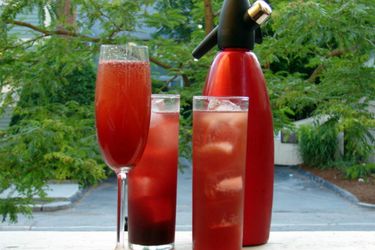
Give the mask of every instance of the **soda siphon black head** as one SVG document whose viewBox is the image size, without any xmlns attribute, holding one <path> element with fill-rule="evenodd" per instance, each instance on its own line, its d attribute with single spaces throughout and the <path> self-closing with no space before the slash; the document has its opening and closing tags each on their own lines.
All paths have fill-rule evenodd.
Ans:
<svg viewBox="0 0 375 250">
<path fill-rule="evenodd" d="M 223 50 L 227 48 L 233 48 L 253 50 L 255 41 L 262 40 L 255 37 L 255 32 L 259 27 L 263 23 L 268 19 L 272 11 L 270 6 L 264 0 L 258 0 L 252 5 L 246 0 L 225 0 L 220 15 L 219 25 L 208 34 L 205 38 L 193 51 L 193 57 L 198 59 L 205 54 L 216 45 L 218 45 L 219 49 Z"/>
</svg>

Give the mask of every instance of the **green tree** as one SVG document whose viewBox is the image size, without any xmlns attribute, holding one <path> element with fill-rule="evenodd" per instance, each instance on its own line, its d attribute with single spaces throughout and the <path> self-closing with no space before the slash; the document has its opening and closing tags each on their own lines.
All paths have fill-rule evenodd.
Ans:
<svg viewBox="0 0 375 250">
<path fill-rule="evenodd" d="M 328 115 L 332 121 L 336 121 L 337 131 L 345 133 L 345 152 L 344 159 L 356 161 L 364 161 L 373 149 L 374 138 L 368 132 L 369 128 L 375 128 L 374 115 L 368 112 L 369 102 L 375 100 L 375 66 L 374 62 L 375 20 L 375 2 L 366 0 L 352 1 L 317 1 L 273 1 L 275 9 L 272 20 L 267 27 L 267 37 L 262 45 L 258 46 L 256 51 L 259 55 L 267 77 L 276 122 L 283 117 L 291 119 L 299 119 L 314 115 Z"/>
<path fill-rule="evenodd" d="M 80 40 L 67 38 L 71 36 L 78 36 L 73 26 L 75 20 L 68 17 L 70 1 L 53 3 L 49 1 L 8 1 L 1 9 L 1 15 L 0 26 L 3 31 L 0 40 L 0 90 L 4 87 L 11 88 L 7 94 L 2 93 L 3 107 L 10 105 L 15 106 L 11 127 L 0 134 L 0 193 L 7 189 L 16 190 L 23 198 L 9 196 L 5 199 L 0 199 L 0 210 L 4 220 L 9 215 L 11 221 L 16 220 L 16 212 L 31 213 L 32 196 L 37 195 L 44 197 L 45 193 L 43 188 L 48 180 L 53 179 L 61 180 L 72 179 L 79 181 L 83 185 L 92 184 L 105 177 L 105 172 L 95 144 L 95 133 L 92 110 L 92 102 L 95 77 L 95 72 L 91 49 L 83 43 L 90 39 L 83 34 Z M 34 32 L 31 39 L 25 41 L 20 39 L 20 35 L 13 32 L 13 27 L 23 27 Z M 24 22 L 19 18 L 28 13 L 38 13 L 39 25 Z M 47 26 L 44 22 L 47 13 L 52 17 L 52 22 Z M 61 16 L 68 16 L 67 20 Z"/>
<path fill-rule="evenodd" d="M 275 110 L 290 107 L 294 113 L 289 117 L 294 119 L 303 118 L 312 114 L 327 114 L 338 115 L 342 118 L 356 115 L 361 120 L 369 122 L 369 116 L 365 111 L 369 101 L 374 100 L 374 66 L 373 59 L 375 35 L 374 30 L 375 15 L 374 11 L 375 5 L 373 1 L 362 0 L 358 1 L 319 1 L 272 1 L 274 5 L 273 17 L 267 28 L 267 36 L 263 44 L 255 48 L 265 70 L 271 94 L 277 101 L 273 102 Z"/>
</svg>

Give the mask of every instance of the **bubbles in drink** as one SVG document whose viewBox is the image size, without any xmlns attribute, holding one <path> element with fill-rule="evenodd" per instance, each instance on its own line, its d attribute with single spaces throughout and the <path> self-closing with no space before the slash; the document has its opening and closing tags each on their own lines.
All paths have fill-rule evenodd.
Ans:
<svg viewBox="0 0 375 250">
<path fill-rule="evenodd" d="M 111 168 L 116 169 L 126 166 L 131 166 L 138 161 L 143 151 L 147 137 L 150 119 L 150 105 L 149 101 L 151 93 L 150 74 L 150 67 L 148 62 L 131 62 L 115 60 L 101 60 L 99 64 L 98 71 L 96 89 L 95 111 L 96 115 L 96 124 L 99 146 L 106 162 Z"/>
</svg>

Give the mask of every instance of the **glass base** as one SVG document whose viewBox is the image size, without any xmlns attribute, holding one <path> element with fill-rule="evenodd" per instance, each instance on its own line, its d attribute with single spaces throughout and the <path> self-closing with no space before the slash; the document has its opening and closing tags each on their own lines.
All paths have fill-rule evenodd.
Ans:
<svg viewBox="0 0 375 250">
<path fill-rule="evenodd" d="M 124 245 L 120 244 L 117 244 L 114 250 L 125 250 L 125 249 Z"/>
<path fill-rule="evenodd" d="M 152 246 L 148 246 L 135 244 L 129 243 L 129 248 L 133 250 L 170 250 L 174 249 L 174 243 L 161 245 Z"/>
</svg>

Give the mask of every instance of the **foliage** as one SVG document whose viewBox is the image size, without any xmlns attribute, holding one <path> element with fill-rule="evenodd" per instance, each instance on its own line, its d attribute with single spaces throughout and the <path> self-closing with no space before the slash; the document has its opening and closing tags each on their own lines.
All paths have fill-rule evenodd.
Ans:
<svg viewBox="0 0 375 250">
<path fill-rule="evenodd" d="M 360 178 L 366 179 L 373 174 L 375 174 L 375 164 L 373 163 L 361 163 L 363 164 L 358 164 L 350 166 L 351 167 L 344 168 L 344 173 L 347 179 L 356 180 Z"/>
<path fill-rule="evenodd" d="M 92 107 L 95 77 L 93 66 L 90 62 L 92 58 L 85 58 L 86 53 L 80 53 L 80 57 L 74 56 L 74 52 L 66 49 L 76 45 L 78 50 L 81 46 L 60 38 L 53 38 L 34 46 L 26 52 L 19 48 L 5 51 L 4 55 L 22 59 L 9 61 L 1 66 L 4 78 L 3 84 L 10 84 L 12 91 L 8 93 L 9 103 L 16 101 L 14 96 L 19 96 L 19 100 L 14 111 L 11 128 L 0 136 L 0 173 L 0 192 L 13 187 L 21 197 L 11 198 L 0 201 L 0 209 L 4 219 L 9 215 L 10 220 L 14 221 L 18 212 L 27 213 L 31 212 L 29 205 L 33 202 L 32 196 L 37 195 L 44 197 L 44 188 L 48 180 L 76 180 L 83 186 L 93 184 L 105 177 L 104 166 L 100 158 L 96 144 Z M 89 63 L 82 63 L 82 60 L 90 60 Z"/>
<path fill-rule="evenodd" d="M 333 119 L 324 123 L 320 125 L 315 126 L 311 125 L 306 125 L 302 126 L 299 130 L 299 147 L 301 155 L 305 164 L 321 168 L 331 167 L 333 162 L 335 161 L 335 157 L 338 147 L 337 138 L 338 134 L 337 125 L 337 120 Z"/>
<path fill-rule="evenodd" d="M 345 154 L 343 158 L 347 161 L 352 162 L 361 163 L 365 162 L 373 151 L 374 139 L 368 128 L 361 123 L 355 119 L 347 119 L 344 125 L 344 142 L 345 140 L 344 149 Z"/>
<path fill-rule="evenodd" d="M 104 170 L 96 146 L 92 111 L 86 106 L 81 106 L 76 102 L 72 101 L 65 104 L 58 103 L 47 106 L 38 106 L 25 109 L 17 108 L 15 112 L 19 114 L 22 118 L 17 124 L 13 125 L 5 135 L 0 138 L 0 156 L 1 160 L 0 165 L 0 184 L 0 192 L 15 185 L 17 192 L 25 197 L 30 202 L 32 196 L 37 194 L 43 197 L 44 193 L 43 188 L 48 180 L 54 179 L 59 180 L 76 180 L 84 186 L 97 182 L 105 176 Z M 22 209 L 22 199 L 10 199 L 6 204 L 11 217 L 14 218 L 14 213 Z"/>
<path fill-rule="evenodd" d="M 276 125 L 284 126 L 288 120 L 297 120 L 312 116 L 328 116 L 336 119 L 336 131 L 344 133 L 344 153 L 343 160 L 358 164 L 364 162 L 373 149 L 374 140 L 368 130 L 375 127 L 374 115 L 368 111 L 369 102 L 375 99 L 375 66 L 374 62 L 375 20 L 375 2 L 365 0 L 353 1 L 290 1 L 280 0 L 272 2 L 274 8 L 273 17 L 264 31 L 267 36 L 262 44 L 256 47 L 256 51 L 265 70 Z M 306 164 L 320 167 L 332 164 L 334 152 L 333 147 L 335 133 L 324 130 L 326 126 L 320 125 L 316 127 L 302 128 L 300 146 L 302 154 Z"/>
<path fill-rule="evenodd" d="M 100 157 L 96 142 L 93 111 L 94 86 L 95 82 L 95 67 L 93 63 L 93 53 L 98 46 L 88 46 L 84 39 L 72 39 L 62 36 L 52 36 L 45 38 L 46 34 L 42 35 L 35 35 L 35 40 L 22 41 L 11 29 L 11 25 L 6 25 L 9 19 L 17 13 L 27 13 L 34 8 L 38 8 L 37 4 L 32 5 L 18 1 L 19 5 L 9 5 L 3 10 L 0 25 L 8 31 L 0 38 L 0 88 L 6 86 L 10 88 L 9 93 L 2 93 L 3 106 L 12 106 L 14 110 L 11 127 L 0 134 L 0 193 L 7 189 L 16 191 L 20 197 L 9 197 L 0 200 L 0 211 L 5 220 L 8 215 L 11 221 L 16 221 L 16 213 L 31 213 L 30 205 L 33 201 L 32 197 L 36 195 L 44 197 L 44 188 L 49 180 L 76 180 L 83 186 L 94 184 L 106 176 L 106 169 Z M 51 29 L 59 24 L 51 24 Z"/>
<path fill-rule="evenodd" d="M 364 110 L 369 101 L 374 100 L 375 92 L 375 86 L 373 80 L 375 76 L 374 63 L 370 63 L 373 56 L 375 35 L 374 29 L 375 11 L 375 4 L 371 1 L 359 0 L 361 1 L 273 1 L 274 14 L 265 32 L 268 36 L 261 45 L 257 46 L 256 50 L 262 63 L 266 69 L 266 73 L 273 109 L 279 112 L 284 109 L 288 110 L 286 117 L 296 120 L 314 115 L 326 114 L 343 118 L 339 122 L 345 123 L 345 119 L 351 119 L 355 113 L 357 118 L 364 122 L 366 127 L 374 127 L 374 123 L 369 115 Z"/>
</svg>

